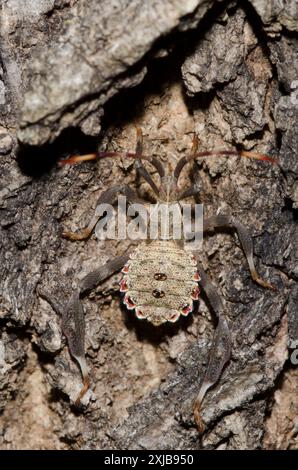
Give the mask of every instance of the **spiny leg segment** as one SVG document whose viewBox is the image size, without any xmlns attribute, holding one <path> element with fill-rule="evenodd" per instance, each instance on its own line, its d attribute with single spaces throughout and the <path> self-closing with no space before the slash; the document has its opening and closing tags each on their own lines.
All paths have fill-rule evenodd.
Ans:
<svg viewBox="0 0 298 470">
<path fill-rule="evenodd" d="M 89 379 L 85 356 L 85 328 L 84 313 L 80 298 L 83 295 L 94 288 L 103 281 L 121 269 L 128 260 L 129 258 L 129 253 L 118 257 L 110 261 L 104 265 L 86 275 L 81 281 L 79 291 L 74 294 L 70 300 L 63 315 L 63 329 L 64 333 L 67 338 L 70 351 L 72 355 L 76 360 L 80 367 L 83 379 L 83 386 L 75 402 L 75 406 L 79 406 L 81 400 L 89 387 Z"/>
<path fill-rule="evenodd" d="M 194 403 L 194 417 L 200 433 L 204 431 L 204 425 L 200 414 L 201 404 L 208 389 L 218 382 L 225 364 L 228 362 L 231 352 L 231 344 L 230 333 L 228 323 L 224 313 L 224 308 L 220 297 L 215 287 L 201 266 L 198 264 L 197 268 L 200 276 L 201 277 L 200 284 L 218 320 L 207 368 L 205 375 L 201 383 L 199 392 Z"/>
<path fill-rule="evenodd" d="M 77 362 L 80 368 L 83 380 L 83 385 L 75 401 L 75 406 L 79 406 L 81 400 L 88 389 L 90 384 L 88 370 L 85 355 L 85 327 L 84 310 L 80 298 L 85 294 L 90 291 L 106 279 L 121 269 L 130 258 L 128 253 L 112 260 L 86 275 L 81 282 L 78 290 L 74 292 L 67 304 L 65 305 L 53 298 L 51 294 L 39 288 L 39 295 L 45 299 L 62 318 L 62 330 L 66 337 L 71 355 Z"/>
<path fill-rule="evenodd" d="M 256 270 L 253 258 L 253 243 L 252 238 L 249 234 L 247 228 L 243 225 L 236 219 L 232 216 L 226 215 L 218 215 L 205 219 L 203 223 L 203 227 L 204 231 L 212 230 L 217 227 L 228 227 L 236 230 L 238 234 L 242 247 L 248 263 L 252 279 L 257 283 L 263 287 L 271 289 L 276 291 L 276 288 L 266 281 L 261 278 L 258 274 Z"/>
<path fill-rule="evenodd" d="M 116 197 L 120 194 L 124 195 L 129 203 L 136 203 L 143 204 L 143 201 L 139 199 L 136 193 L 127 185 L 121 184 L 108 189 L 101 194 L 96 204 L 96 207 L 102 204 L 107 203 L 113 205 L 116 201 Z M 95 212 L 90 222 L 86 228 L 78 232 L 73 232 L 66 230 L 63 231 L 63 236 L 71 240 L 85 240 L 90 236 L 101 216 L 97 213 L 96 209 Z"/>
</svg>

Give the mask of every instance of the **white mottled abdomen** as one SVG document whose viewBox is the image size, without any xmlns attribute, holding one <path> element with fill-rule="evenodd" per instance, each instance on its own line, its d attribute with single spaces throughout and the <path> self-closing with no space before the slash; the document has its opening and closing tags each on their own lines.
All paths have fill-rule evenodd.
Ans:
<svg viewBox="0 0 298 470">
<path fill-rule="evenodd" d="M 192 254 L 180 247 L 173 241 L 167 241 L 156 240 L 149 243 L 145 242 L 138 246 L 123 269 L 123 278 L 120 284 L 120 291 L 125 293 L 124 302 L 128 309 L 135 309 L 137 318 L 145 318 L 156 326 L 168 321 L 175 322 L 181 314 L 185 316 L 193 310 L 193 300 L 197 300 L 199 293 L 198 283 L 199 279 L 196 260 Z"/>
</svg>

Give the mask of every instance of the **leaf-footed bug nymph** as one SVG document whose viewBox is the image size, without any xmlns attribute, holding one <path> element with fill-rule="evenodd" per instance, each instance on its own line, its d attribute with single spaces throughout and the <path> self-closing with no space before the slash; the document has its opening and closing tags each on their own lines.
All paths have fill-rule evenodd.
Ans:
<svg viewBox="0 0 298 470">
<path fill-rule="evenodd" d="M 134 311 L 137 318 L 146 320 L 157 326 L 167 322 L 176 322 L 180 316 L 187 316 L 193 311 L 193 302 L 197 299 L 202 288 L 217 319 L 217 324 L 207 368 L 194 403 L 194 417 L 200 433 L 204 428 L 200 415 L 201 403 L 208 389 L 219 380 L 224 366 L 230 360 L 231 344 L 229 328 L 221 298 L 207 275 L 198 262 L 198 252 L 186 250 L 183 240 L 157 238 L 141 241 L 132 253 L 120 256 L 91 272 L 82 279 L 78 291 L 73 294 L 61 314 L 63 331 L 67 338 L 71 354 L 77 361 L 80 367 L 83 379 L 83 386 L 75 402 L 77 406 L 89 387 L 88 369 L 86 364 L 84 343 L 85 331 L 84 313 L 80 298 L 116 272 L 122 270 L 122 279 L 119 286 L 127 309 Z M 71 164 L 87 160 L 111 157 L 120 157 L 134 159 L 136 170 L 150 186 L 158 202 L 169 205 L 174 204 L 180 205 L 180 201 L 198 193 L 198 185 L 194 185 L 187 189 L 179 189 L 178 182 L 182 170 L 187 163 L 203 157 L 232 155 L 266 161 L 276 164 L 275 160 L 267 156 L 252 152 L 228 150 L 198 152 L 198 139 L 194 138 L 191 152 L 179 160 L 173 172 L 167 173 L 162 164 L 157 158 L 143 154 L 142 131 L 137 127 L 137 142 L 135 152 L 99 152 L 82 156 L 73 156 L 59 163 L 64 164 Z M 215 228 L 228 227 L 236 230 L 247 260 L 252 279 L 262 287 L 274 289 L 272 285 L 261 278 L 256 271 L 253 259 L 253 243 L 247 229 L 234 217 L 223 214 L 204 219 L 203 224 L 204 231 L 211 231 Z M 107 203 L 114 204 L 116 197 L 120 194 L 125 195 L 129 204 L 140 200 L 134 190 L 127 185 L 121 184 L 105 190 L 100 196 L 96 205 Z M 89 238 L 100 217 L 96 211 L 87 228 L 79 232 L 63 231 L 64 237 L 73 240 L 83 240 Z M 158 173 L 160 181 L 158 187 L 144 166 L 143 161 L 150 163 Z M 50 296 L 46 295 L 47 300 L 51 302 Z"/>
</svg>

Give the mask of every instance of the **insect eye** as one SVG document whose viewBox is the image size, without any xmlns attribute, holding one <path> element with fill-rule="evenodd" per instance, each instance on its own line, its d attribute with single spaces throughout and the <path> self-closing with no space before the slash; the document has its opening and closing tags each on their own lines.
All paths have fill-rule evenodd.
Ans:
<svg viewBox="0 0 298 470">
<path fill-rule="evenodd" d="M 161 290 L 155 289 L 152 291 L 152 295 L 156 298 L 161 298 L 165 296 L 165 292 Z"/>
<path fill-rule="evenodd" d="M 155 273 L 154 275 L 154 279 L 156 280 L 160 280 L 162 281 L 167 279 L 167 275 L 164 273 Z"/>
</svg>

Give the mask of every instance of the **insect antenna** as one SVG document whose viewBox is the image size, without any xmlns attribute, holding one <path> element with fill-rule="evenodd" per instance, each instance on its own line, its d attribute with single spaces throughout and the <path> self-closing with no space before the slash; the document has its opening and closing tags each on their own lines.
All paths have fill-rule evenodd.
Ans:
<svg viewBox="0 0 298 470">
<path fill-rule="evenodd" d="M 63 160 L 59 160 L 59 166 L 62 166 L 70 164 L 75 164 L 80 163 L 84 161 L 88 161 L 111 157 L 116 157 L 136 159 L 147 161 L 153 165 L 157 171 L 160 177 L 163 177 L 165 173 L 164 169 L 160 161 L 154 157 L 145 155 L 144 154 L 140 155 L 138 153 L 130 152 L 123 152 L 101 151 L 96 152 L 84 155 L 75 155 Z"/>
<path fill-rule="evenodd" d="M 174 178 L 178 179 L 182 170 L 187 163 L 198 158 L 218 156 L 236 156 L 254 159 L 263 161 L 267 161 L 278 166 L 279 164 L 277 160 L 264 154 L 254 152 L 239 150 L 215 150 L 213 151 L 207 151 L 192 153 L 189 155 L 182 157 L 177 164 L 174 173 Z"/>
</svg>

